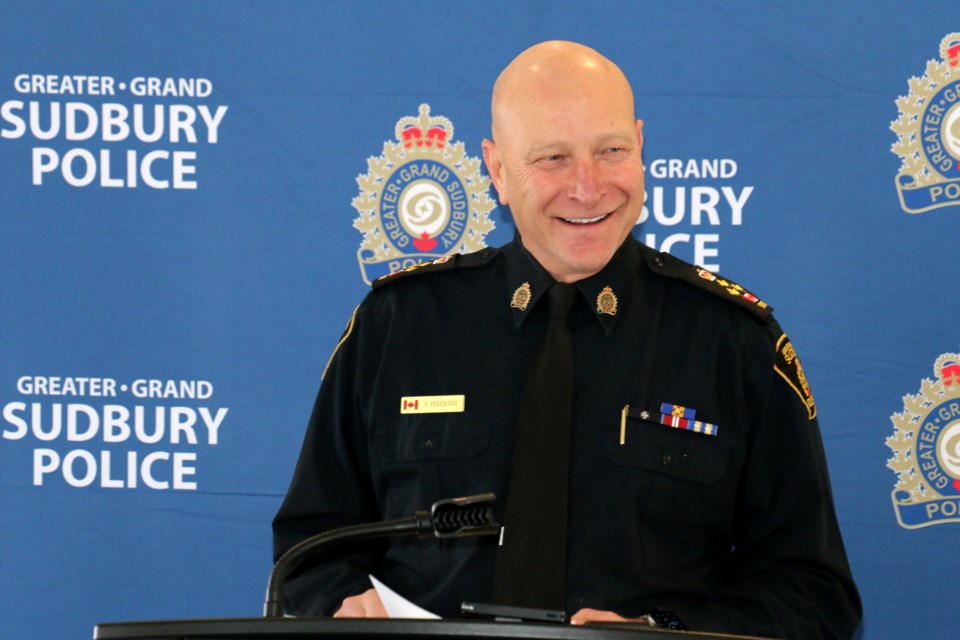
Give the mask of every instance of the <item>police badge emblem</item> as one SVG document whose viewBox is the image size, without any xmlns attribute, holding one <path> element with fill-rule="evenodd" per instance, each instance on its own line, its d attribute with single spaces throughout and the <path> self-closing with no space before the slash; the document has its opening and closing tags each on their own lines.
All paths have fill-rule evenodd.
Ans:
<svg viewBox="0 0 960 640">
<path fill-rule="evenodd" d="M 951 33 L 942 40 L 940 47 L 940 60 L 929 60 L 923 78 L 912 77 L 909 81 L 910 93 L 895 100 L 900 116 L 889 126 L 897 135 L 897 141 L 890 149 L 901 158 L 901 166 L 895 181 L 902 209 L 911 214 L 920 213 L 947 206 L 960 205 L 960 33 Z"/>
<path fill-rule="evenodd" d="M 532 294 L 529 282 L 525 282 L 517 288 L 512 295 L 510 307 L 519 309 L 521 311 L 525 311 L 530 301 Z"/>
<path fill-rule="evenodd" d="M 606 285 L 598 295 L 596 300 L 597 310 L 598 313 L 615 316 L 617 312 L 618 300 L 611 287 L 607 286 Z"/>
<path fill-rule="evenodd" d="M 941 354 L 935 363 L 934 370 L 937 380 L 923 379 L 918 395 L 904 395 L 904 411 L 890 416 L 895 428 L 894 434 L 886 439 L 886 444 L 894 452 L 886 466 L 897 473 L 898 481 L 892 493 L 893 506 L 900 526 L 911 529 L 949 522 L 960 522 L 960 354 Z"/>
<path fill-rule="evenodd" d="M 786 334 L 782 334 L 777 342 L 774 369 L 793 390 L 807 409 L 809 419 L 813 420 L 817 414 L 816 407 L 812 392 L 799 358 L 794 347 Z"/>
<path fill-rule="evenodd" d="M 488 216 L 495 204 L 489 196 L 489 178 L 480 174 L 480 159 L 466 156 L 463 142 L 453 142 L 454 127 L 446 117 L 431 116 L 429 104 L 420 104 L 418 117 L 407 116 L 400 119 L 395 126 L 395 142 L 385 141 L 382 155 L 367 159 L 368 173 L 358 176 L 359 194 L 351 202 L 360 215 L 353 224 L 364 236 L 357 254 L 362 277 L 367 284 L 382 276 L 451 254 L 472 252 L 485 247 L 484 237 L 495 226 Z"/>
</svg>

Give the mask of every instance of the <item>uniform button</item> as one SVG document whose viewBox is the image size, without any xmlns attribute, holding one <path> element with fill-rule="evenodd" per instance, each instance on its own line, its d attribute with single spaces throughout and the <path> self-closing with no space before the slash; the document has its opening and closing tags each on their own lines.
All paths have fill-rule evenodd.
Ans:
<svg viewBox="0 0 960 640">
<path fill-rule="evenodd" d="M 662 268 L 664 265 L 664 261 L 662 257 L 660 256 L 656 256 L 653 260 L 654 265 L 659 268 Z"/>
<path fill-rule="evenodd" d="M 672 462 L 672 456 L 669 454 L 662 454 L 661 459 L 662 466 L 663 465 L 670 465 Z"/>
<path fill-rule="evenodd" d="M 433 441 L 428 439 L 423 442 L 422 441 L 421 447 L 420 445 L 421 450 L 428 451 L 432 450 L 435 446 Z"/>
</svg>

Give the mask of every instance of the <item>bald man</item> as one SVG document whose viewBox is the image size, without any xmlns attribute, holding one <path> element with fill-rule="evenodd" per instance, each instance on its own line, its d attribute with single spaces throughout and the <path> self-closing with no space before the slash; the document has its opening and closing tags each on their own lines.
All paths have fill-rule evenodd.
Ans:
<svg viewBox="0 0 960 640">
<path fill-rule="evenodd" d="M 512 243 L 380 279 L 360 305 L 324 376 L 291 487 L 274 523 L 276 556 L 309 535 L 345 525 L 407 517 L 442 498 L 493 492 L 509 501 L 510 466 L 526 370 L 547 330 L 547 292 L 558 282 L 577 288 L 568 324 L 575 362 L 567 508 L 566 583 L 562 604 L 572 623 L 635 621 L 677 628 L 791 638 L 849 638 L 860 623 L 861 607 L 837 525 L 813 399 L 795 351 L 766 304 L 738 285 L 644 246 L 630 235 L 643 205 L 642 122 L 636 119 L 631 87 L 619 68 L 591 48 L 568 42 L 545 42 L 520 54 L 497 79 L 492 98 L 492 139 L 483 141 L 484 160 L 501 203 L 509 206 L 518 230 Z M 398 538 L 339 549 L 306 568 L 288 587 L 288 611 L 299 615 L 384 616 L 385 611 L 367 577 L 373 574 L 411 600 L 446 617 L 459 615 L 461 601 L 492 601 L 498 541 L 482 538 L 425 541 Z M 464 395 L 466 405 L 454 413 L 399 414 L 401 397 Z"/>
</svg>

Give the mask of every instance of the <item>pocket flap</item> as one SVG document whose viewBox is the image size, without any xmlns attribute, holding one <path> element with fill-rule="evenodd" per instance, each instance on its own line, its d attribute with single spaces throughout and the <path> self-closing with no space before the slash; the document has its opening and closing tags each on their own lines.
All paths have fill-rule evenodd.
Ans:
<svg viewBox="0 0 960 640">
<path fill-rule="evenodd" d="M 637 467 L 665 475 L 704 484 L 714 484 L 725 476 L 729 462 L 729 445 L 719 437 L 713 437 L 640 420 L 629 418 L 624 445 L 616 438 L 609 438 L 604 445 L 606 455 L 618 466 Z"/>
<path fill-rule="evenodd" d="M 374 438 L 374 445 L 380 455 L 389 462 L 405 462 L 434 459 L 450 459 L 474 457 L 488 446 L 491 426 L 491 416 L 479 416 L 466 413 L 445 414 L 411 414 L 379 418 Z"/>
</svg>

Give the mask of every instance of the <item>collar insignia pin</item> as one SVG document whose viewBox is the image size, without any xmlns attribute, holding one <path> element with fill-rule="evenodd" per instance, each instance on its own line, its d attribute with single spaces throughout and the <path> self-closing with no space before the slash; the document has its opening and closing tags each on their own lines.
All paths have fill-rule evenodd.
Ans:
<svg viewBox="0 0 960 640">
<path fill-rule="evenodd" d="M 606 285 L 598 295 L 597 300 L 597 312 L 603 314 L 614 316 L 616 316 L 618 300 L 611 287 L 607 286 Z"/>
<path fill-rule="evenodd" d="M 522 311 L 525 311 L 531 299 L 531 288 L 529 282 L 525 282 L 513 292 L 510 304 L 511 308 L 516 308 Z"/>
</svg>

